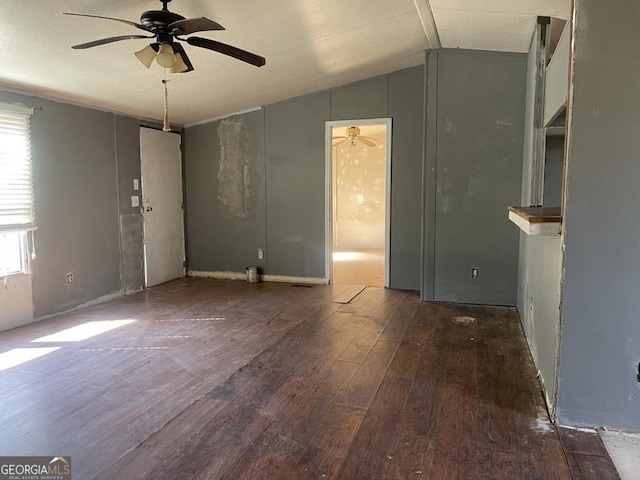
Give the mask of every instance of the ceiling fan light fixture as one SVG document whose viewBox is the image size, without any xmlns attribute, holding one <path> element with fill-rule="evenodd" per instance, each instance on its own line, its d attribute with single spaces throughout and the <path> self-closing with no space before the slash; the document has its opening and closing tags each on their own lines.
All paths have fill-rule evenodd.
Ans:
<svg viewBox="0 0 640 480">
<path fill-rule="evenodd" d="M 139 51 L 135 52 L 135 55 L 142 64 L 149 69 L 153 61 L 156 57 L 156 53 L 153 48 L 148 44 L 146 47 Z"/>
<path fill-rule="evenodd" d="M 160 46 L 159 51 L 157 55 L 157 63 L 161 66 L 165 68 L 172 68 L 176 63 L 176 57 L 174 52 L 170 44 L 165 43 Z"/>
<path fill-rule="evenodd" d="M 176 52 L 174 56 L 175 56 L 175 63 L 173 67 L 171 68 L 170 72 L 173 73 L 182 73 L 188 70 L 188 66 L 186 64 L 183 60 L 181 55 L 180 54 Z"/>
</svg>

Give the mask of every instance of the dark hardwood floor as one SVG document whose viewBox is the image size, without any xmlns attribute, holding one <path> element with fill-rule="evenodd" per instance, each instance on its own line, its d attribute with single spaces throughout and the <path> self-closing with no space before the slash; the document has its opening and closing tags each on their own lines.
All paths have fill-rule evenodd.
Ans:
<svg viewBox="0 0 640 480">
<path fill-rule="evenodd" d="M 0 455 L 71 455 L 75 479 L 399 479 L 540 479 L 615 479 L 619 478 L 597 434 L 556 428 L 548 419 L 535 370 L 514 308 L 422 303 L 414 293 L 381 289 L 343 286 L 303 286 L 194 279 L 186 279 L 0 334 L 0 365 L 28 349 L 58 348 L 44 355 L 0 371 Z M 92 331 L 116 327 L 89 337 Z M 42 338 L 59 331 L 59 337 Z"/>
</svg>

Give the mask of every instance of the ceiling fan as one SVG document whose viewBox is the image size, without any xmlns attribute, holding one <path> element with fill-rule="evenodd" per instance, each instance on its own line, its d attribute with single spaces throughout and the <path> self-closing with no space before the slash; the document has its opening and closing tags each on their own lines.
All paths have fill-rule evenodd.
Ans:
<svg viewBox="0 0 640 480">
<path fill-rule="evenodd" d="M 360 128 L 356 126 L 346 127 L 346 136 L 336 136 L 332 138 L 333 146 L 337 146 L 349 140 L 352 147 L 356 145 L 356 140 L 361 142 L 370 147 L 375 147 L 376 144 L 373 138 L 368 137 L 360 135 Z"/>
<path fill-rule="evenodd" d="M 135 39 L 154 38 L 155 41 L 143 49 L 135 53 L 136 57 L 149 68 L 154 59 L 163 67 L 170 68 L 172 73 L 185 73 L 195 70 L 182 45 L 176 41 L 185 42 L 193 46 L 207 49 L 221 53 L 258 67 L 265 65 L 265 58 L 233 46 L 213 40 L 196 36 L 182 37 L 196 32 L 225 30 L 223 26 L 204 17 L 187 19 L 180 15 L 169 11 L 166 5 L 173 0 L 160 0 L 163 6 L 161 10 L 152 10 L 143 12 L 140 18 L 140 23 L 116 18 L 94 15 L 75 13 L 63 13 L 67 15 L 105 19 L 127 24 L 152 35 L 123 35 L 106 38 L 72 46 L 75 49 L 85 49 L 124 40 Z"/>
</svg>

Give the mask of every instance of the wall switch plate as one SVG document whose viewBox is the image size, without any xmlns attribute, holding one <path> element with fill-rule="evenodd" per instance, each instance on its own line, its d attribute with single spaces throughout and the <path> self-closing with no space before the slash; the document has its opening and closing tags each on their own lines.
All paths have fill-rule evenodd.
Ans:
<svg viewBox="0 0 640 480">
<path fill-rule="evenodd" d="M 135 178 L 137 179 L 133 179 L 133 190 L 137 191 L 138 189 L 139 191 L 139 179 Z"/>
<path fill-rule="evenodd" d="M 263 260 L 264 258 L 264 250 L 260 248 L 259 250 L 258 248 L 258 258 L 259 260 Z"/>
<path fill-rule="evenodd" d="M 131 196 L 131 206 L 134 207 L 139 207 L 140 203 L 139 202 L 139 198 L 136 194 L 135 196 Z"/>
<path fill-rule="evenodd" d="M 73 274 L 71 273 L 67 273 L 66 276 L 66 284 L 69 286 L 73 284 Z"/>
<path fill-rule="evenodd" d="M 471 273 L 471 277 L 475 279 L 476 278 L 478 278 L 479 272 L 479 268 L 477 267 L 473 267 Z"/>
</svg>

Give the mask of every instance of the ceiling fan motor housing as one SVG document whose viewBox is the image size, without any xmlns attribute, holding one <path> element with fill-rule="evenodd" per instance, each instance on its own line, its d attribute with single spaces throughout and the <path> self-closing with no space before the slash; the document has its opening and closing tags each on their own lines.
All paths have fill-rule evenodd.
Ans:
<svg viewBox="0 0 640 480">
<path fill-rule="evenodd" d="M 348 137 L 352 137 L 354 138 L 360 135 L 360 128 L 356 126 L 352 126 L 347 128 L 346 131 Z"/>
<path fill-rule="evenodd" d="M 175 13 L 167 11 L 159 11 L 154 10 L 143 12 L 140 19 L 140 23 L 149 30 L 155 33 L 165 32 L 170 33 L 168 26 L 172 23 L 185 19 L 185 17 Z M 177 30 L 175 34 L 179 34 L 182 32 L 178 29 L 174 29 Z"/>
</svg>

